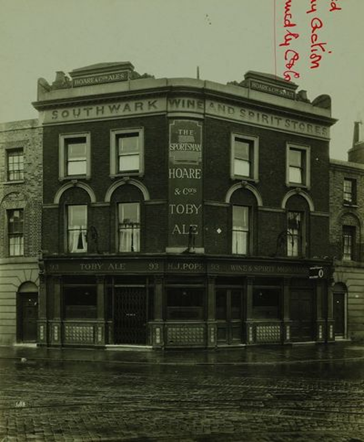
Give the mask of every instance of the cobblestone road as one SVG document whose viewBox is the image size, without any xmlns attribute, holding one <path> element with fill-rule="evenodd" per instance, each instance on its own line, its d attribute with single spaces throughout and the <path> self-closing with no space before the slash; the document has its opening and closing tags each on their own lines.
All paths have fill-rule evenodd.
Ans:
<svg viewBox="0 0 364 442">
<path fill-rule="evenodd" d="M 309 363 L 260 366 L 176 366 L 59 362 L 0 360 L 0 441 L 133 441 L 249 441 L 253 442 L 312 441 L 364 441 L 364 362 Z"/>
</svg>

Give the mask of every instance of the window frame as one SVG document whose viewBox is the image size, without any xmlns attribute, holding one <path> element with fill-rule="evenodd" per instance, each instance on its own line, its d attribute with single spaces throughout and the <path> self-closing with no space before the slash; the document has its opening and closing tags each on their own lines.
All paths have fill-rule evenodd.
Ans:
<svg viewBox="0 0 364 442">
<path fill-rule="evenodd" d="M 242 179 L 250 181 L 259 182 L 259 136 L 250 136 L 242 133 L 234 132 L 231 133 L 230 143 L 231 147 L 230 148 L 231 155 L 230 166 L 230 174 L 232 179 Z M 250 149 L 249 161 L 250 163 L 250 171 L 249 175 L 235 174 L 235 162 L 236 158 L 235 151 L 235 143 L 236 139 L 240 139 L 249 143 Z"/>
<path fill-rule="evenodd" d="M 251 252 L 251 248 L 252 224 L 251 220 L 252 210 L 250 206 L 246 206 L 234 204 L 233 203 L 231 211 L 231 253 L 234 255 L 250 256 Z M 241 207 L 247 210 L 247 218 L 248 224 L 247 228 L 238 229 L 234 229 L 234 208 L 239 208 L 237 207 Z M 234 232 L 242 232 L 247 234 L 246 245 L 246 253 L 239 253 L 234 251 Z"/>
<path fill-rule="evenodd" d="M 289 187 L 295 187 L 310 188 L 311 166 L 311 150 L 310 146 L 299 145 L 292 143 L 287 143 L 286 148 L 286 185 Z M 290 181 L 290 166 L 291 168 L 290 159 L 290 154 L 291 150 L 299 151 L 303 154 L 302 158 L 304 159 L 304 163 L 302 167 L 303 171 L 303 181 L 302 183 Z"/>
<path fill-rule="evenodd" d="M 127 202 L 119 202 L 116 204 L 117 216 L 116 215 L 117 223 L 117 242 L 116 240 L 117 253 L 140 253 L 141 249 L 141 205 L 140 201 L 133 201 Z M 121 234 L 121 225 L 127 225 L 138 224 L 138 228 L 131 227 L 132 239 L 133 246 L 135 247 L 134 241 L 135 239 L 134 235 L 134 231 L 138 231 L 139 235 L 137 241 L 138 246 L 137 249 L 132 250 L 120 250 Z M 121 214 L 122 206 L 128 204 L 137 204 L 137 209 L 138 219 L 137 223 L 124 223 L 120 222 L 119 218 L 119 214 Z M 130 230 L 129 228 L 124 230 Z"/>
<path fill-rule="evenodd" d="M 6 182 L 12 183 L 23 182 L 24 182 L 24 178 L 25 170 L 24 166 L 25 154 L 24 147 L 10 147 L 5 149 L 6 157 Z M 21 152 L 23 160 L 22 161 L 22 169 L 17 170 L 17 172 L 21 171 L 21 178 L 14 179 L 10 179 L 9 174 L 10 174 L 9 161 L 10 155 L 16 152 Z"/>
<path fill-rule="evenodd" d="M 343 182 L 343 204 L 346 205 L 355 206 L 357 203 L 357 181 L 356 179 L 344 177 Z M 350 194 L 351 196 L 351 200 L 349 200 L 345 199 L 345 195 L 349 193 L 345 191 L 345 184 L 346 182 L 351 183 L 351 190 Z"/>
<path fill-rule="evenodd" d="M 110 178 L 129 176 L 144 176 L 144 128 L 142 127 L 131 128 L 119 129 L 112 129 L 110 132 Z M 124 135 L 132 134 L 137 133 L 139 137 L 139 143 L 140 147 L 139 152 L 139 170 L 123 171 L 119 170 L 118 138 Z"/>
<path fill-rule="evenodd" d="M 69 180 L 82 178 L 85 179 L 91 179 L 91 136 L 89 132 L 79 132 L 75 133 L 59 134 L 59 180 Z M 85 138 L 86 142 L 86 174 L 74 174 L 70 175 L 67 171 L 68 158 L 67 147 L 68 147 L 67 140 L 74 139 L 77 138 Z"/>
<path fill-rule="evenodd" d="M 7 209 L 6 213 L 7 217 L 7 253 L 9 257 L 20 257 L 25 256 L 24 237 L 24 208 L 16 208 L 12 209 Z M 21 231 L 11 232 L 10 224 L 11 214 L 13 212 L 15 212 L 18 211 L 21 213 Z M 21 238 L 20 239 L 20 245 L 21 253 L 11 253 L 12 247 L 11 242 L 11 238 L 15 238 L 17 237 Z"/>
<path fill-rule="evenodd" d="M 89 213 L 88 206 L 87 204 L 67 204 L 65 208 L 66 210 L 65 219 L 66 217 L 66 226 L 65 245 L 65 249 L 69 255 L 70 254 L 75 255 L 84 254 L 88 252 L 87 234 L 88 232 Z M 69 209 L 70 207 L 74 207 L 77 206 L 81 206 L 85 207 L 86 213 L 86 226 L 83 230 L 81 227 L 81 234 L 84 230 L 84 234 L 85 250 L 77 251 L 71 251 L 70 244 L 69 234 L 71 229 L 69 224 L 70 218 L 70 213 Z"/>
</svg>

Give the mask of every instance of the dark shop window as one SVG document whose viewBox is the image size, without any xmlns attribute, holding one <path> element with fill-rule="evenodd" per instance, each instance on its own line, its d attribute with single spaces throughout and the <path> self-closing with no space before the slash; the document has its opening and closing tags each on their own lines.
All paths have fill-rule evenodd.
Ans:
<svg viewBox="0 0 364 442">
<path fill-rule="evenodd" d="M 95 286 L 82 286 L 80 287 L 64 287 L 63 293 L 64 301 L 64 315 L 66 319 L 71 319 L 75 318 L 79 319 L 96 318 L 97 316 L 97 294 Z"/>
<path fill-rule="evenodd" d="M 167 291 L 167 319 L 172 320 L 203 320 L 203 289 L 187 288 L 169 288 Z"/>
<path fill-rule="evenodd" d="M 254 318 L 261 319 L 279 319 L 280 303 L 280 297 L 281 289 L 279 288 L 256 287 L 253 291 L 253 314 Z"/>
</svg>

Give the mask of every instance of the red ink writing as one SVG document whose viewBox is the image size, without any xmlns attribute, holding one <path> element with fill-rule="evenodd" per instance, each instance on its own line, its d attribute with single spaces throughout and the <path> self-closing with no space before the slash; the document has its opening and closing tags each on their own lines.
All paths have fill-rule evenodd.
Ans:
<svg viewBox="0 0 364 442">
<path fill-rule="evenodd" d="M 333 0 L 335 1 L 331 1 L 331 2 L 330 6 L 331 4 L 330 12 L 337 11 L 342 9 L 343 8 L 339 7 L 337 1 L 339 0 Z"/>
<path fill-rule="evenodd" d="M 318 11 L 317 10 L 317 0 L 310 0 L 311 8 L 311 9 L 305 12 L 308 14 L 314 12 Z"/>
<path fill-rule="evenodd" d="M 293 28 L 298 25 L 293 21 L 293 15 L 291 10 L 292 4 L 292 0 L 286 0 L 284 10 L 284 14 L 283 25 L 287 33 L 284 36 L 284 41 L 278 46 L 283 47 L 290 47 L 292 41 L 299 39 L 299 33 L 295 32 L 291 32 L 289 28 Z M 286 70 L 283 75 L 285 80 L 291 81 L 292 77 L 299 78 L 300 74 L 296 70 L 292 70 L 296 63 L 299 59 L 299 53 L 293 49 L 290 48 L 285 51 L 284 58 L 286 62 L 285 65 Z"/>
<path fill-rule="evenodd" d="M 316 17 L 311 20 L 311 49 L 310 47 L 311 52 L 310 56 L 311 64 L 310 69 L 315 69 L 319 67 L 322 58 L 322 54 L 326 51 L 325 47 L 328 43 L 319 41 L 319 36 L 317 32 L 322 28 L 323 28 L 323 24 L 322 20 Z"/>
</svg>

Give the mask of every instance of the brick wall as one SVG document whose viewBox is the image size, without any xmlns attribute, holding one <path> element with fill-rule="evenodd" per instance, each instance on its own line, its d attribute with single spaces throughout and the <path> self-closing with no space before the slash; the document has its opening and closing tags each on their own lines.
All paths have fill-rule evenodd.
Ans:
<svg viewBox="0 0 364 442">
<path fill-rule="evenodd" d="M 41 248 L 42 171 L 42 130 L 38 125 L 38 120 L 28 120 L 16 122 L 0 124 L 0 282 L 0 344 L 10 344 L 16 341 L 17 329 L 17 293 L 22 284 L 26 282 L 32 282 L 38 288 L 38 253 Z M 8 257 L 7 222 L 7 210 L 20 208 L 24 209 L 24 256 L 18 257 Z M 8 148 L 24 148 L 24 181 L 16 183 L 7 182 L 7 152 Z"/>
</svg>

